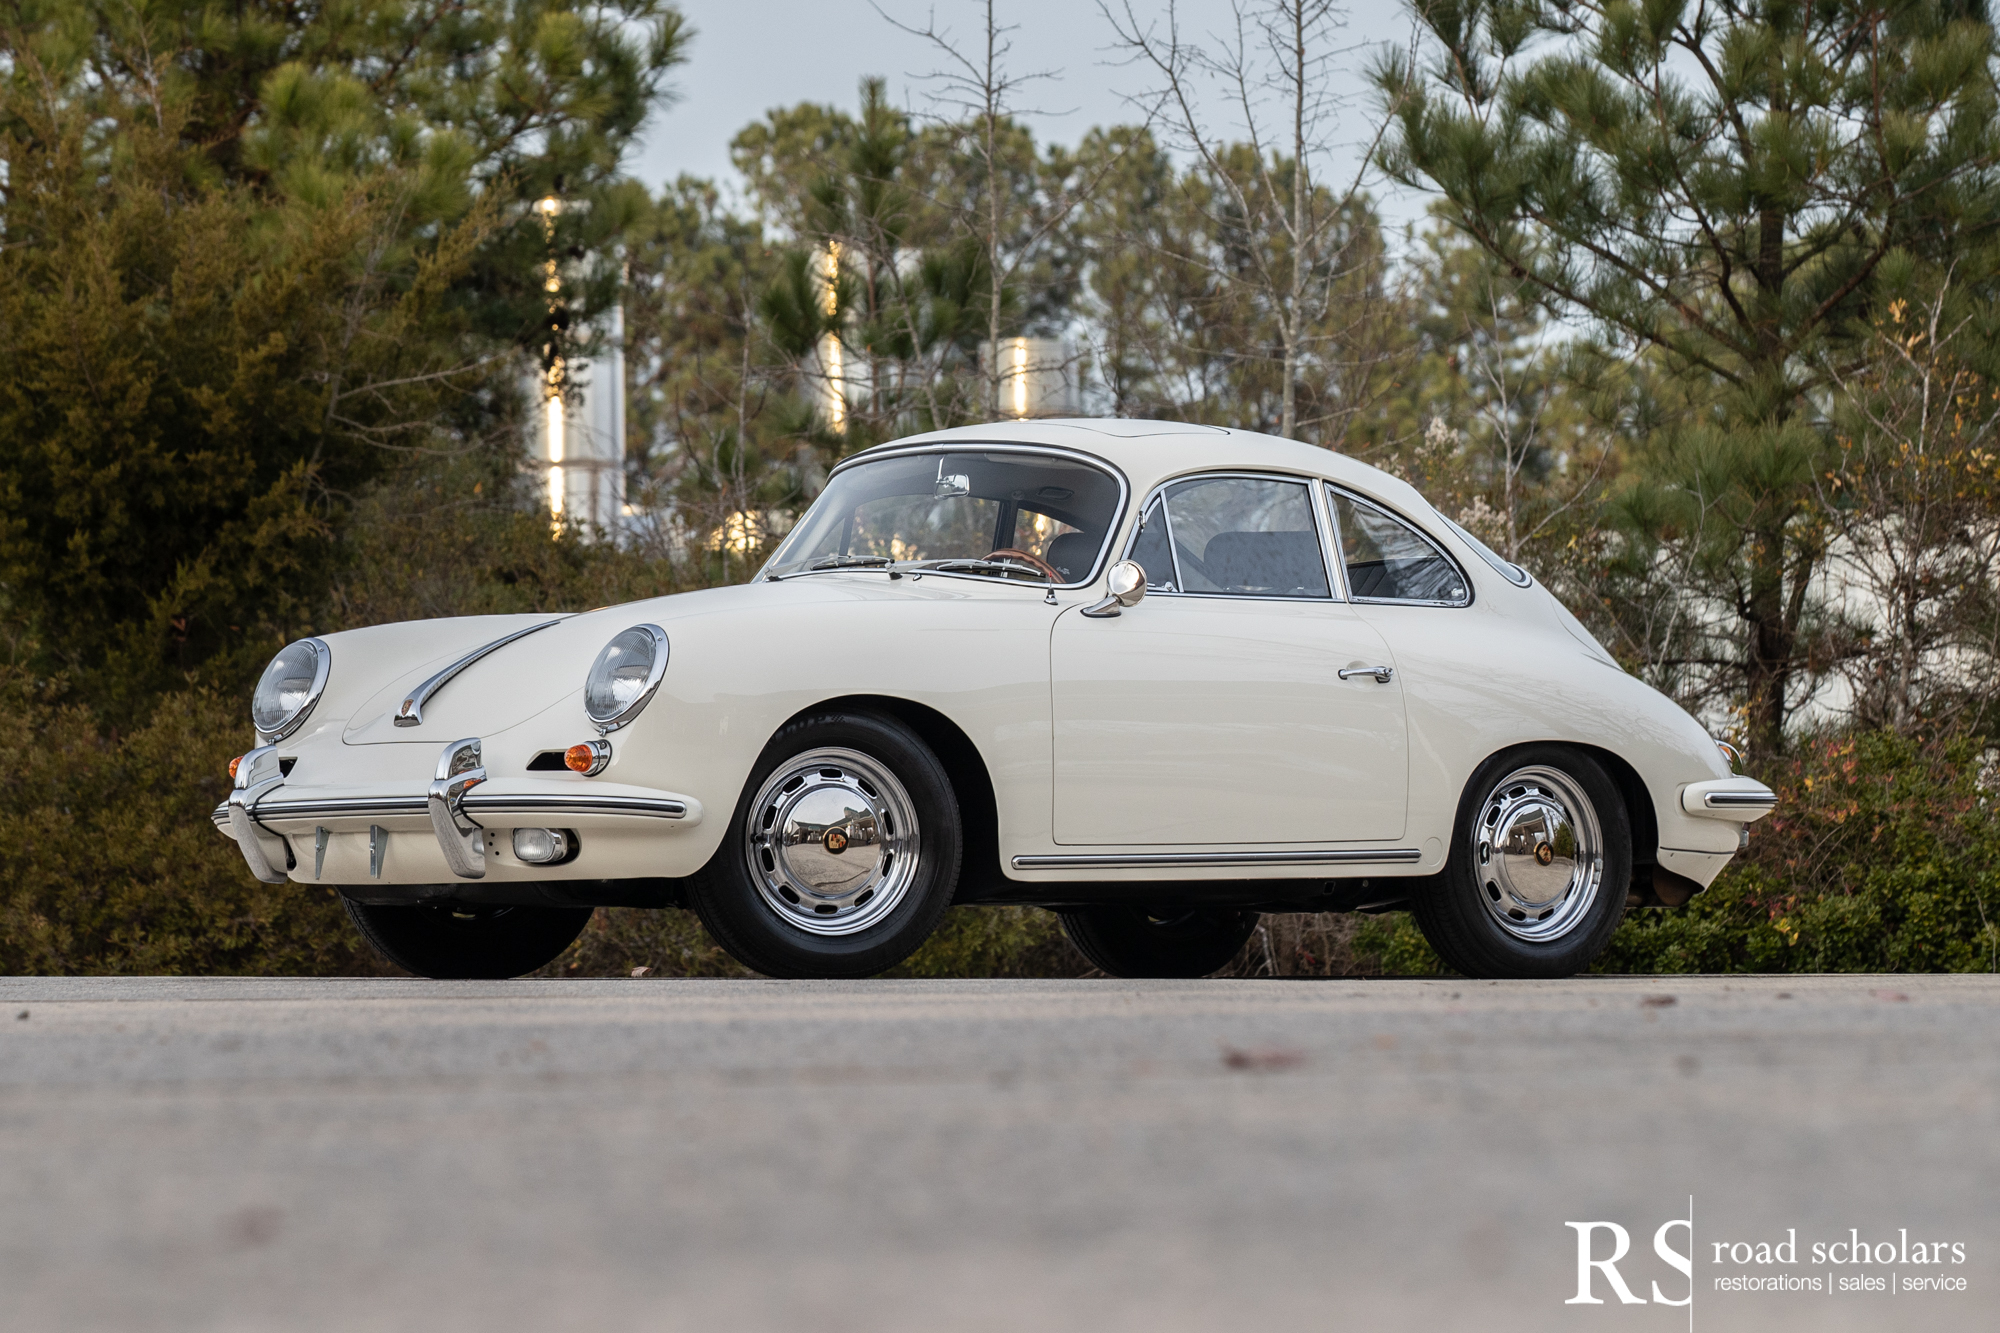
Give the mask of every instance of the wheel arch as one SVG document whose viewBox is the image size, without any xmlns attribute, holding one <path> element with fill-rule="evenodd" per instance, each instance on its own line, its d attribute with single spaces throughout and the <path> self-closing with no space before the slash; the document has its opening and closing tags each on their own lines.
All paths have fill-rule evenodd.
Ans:
<svg viewBox="0 0 2000 1333">
<path fill-rule="evenodd" d="M 996 794 L 985 760 L 968 735 L 947 715 L 927 705 L 896 696 L 855 694 L 823 699 L 785 719 L 778 730 L 801 719 L 831 710 L 848 709 L 885 715 L 903 724 L 923 740 L 944 768 L 960 807 L 962 847 L 961 871 L 954 902 L 989 891 L 1004 880 L 1000 867 Z"/>
<path fill-rule="evenodd" d="M 1598 762 L 1618 788 L 1625 804 L 1632 841 L 1631 856 L 1634 868 L 1656 864 L 1659 839 L 1657 812 L 1649 789 L 1634 767 L 1620 755 L 1602 747 L 1578 744 L 1573 746 Z"/>
</svg>

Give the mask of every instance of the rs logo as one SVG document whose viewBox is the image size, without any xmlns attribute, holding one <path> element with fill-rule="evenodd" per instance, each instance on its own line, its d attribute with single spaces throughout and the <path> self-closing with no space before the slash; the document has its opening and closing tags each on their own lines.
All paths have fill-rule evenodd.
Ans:
<svg viewBox="0 0 2000 1333">
<path fill-rule="evenodd" d="M 1601 1272 L 1609 1287 L 1623 1304 L 1647 1304 L 1646 1300 L 1632 1292 L 1616 1266 L 1630 1251 L 1630 1236 L 1626 1229 L 1615 1221 L 1565 1222 L 1577 1235 L 1577 1294 L 1564 1304 L 1605 1304 L 1592 1292 L 1595 1273 Z M 1673 1306 L 1686 1306 L 1691 1303 L 1693 1291 L 1692 1266 L 1692 1218 L 1670 1220 L 1661 1224 L 1654 1234 L 1652 1247 L 1660 1259 L 1689 1279 L 1688 1295 L 1682 1299 L 1670 1299 L 1662 1293 L 1657 1280 L 1651 1284 L 1652 1303 Z M 1669 1232 L 1676 1227 L 1686 1229 L 1688 1234 L 1688 1254 L 1681 1254 L 1669 1245 Z M 1594 1235 L 1601 1230 L 1609 1233 L 1611 1253 L 1603 1258 L 1594 1257 Z"/>
</svg>

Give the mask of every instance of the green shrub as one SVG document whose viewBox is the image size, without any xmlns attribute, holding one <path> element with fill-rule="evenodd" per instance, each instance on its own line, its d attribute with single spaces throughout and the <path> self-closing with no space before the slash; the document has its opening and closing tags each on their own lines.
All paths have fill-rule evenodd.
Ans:
<svg viewBox="0 0 2000 1333">
<path fill-rule="evenodd" d="M 1595 969 L 1602 972 L 1992 972 L 2000 960 L 2000 831 L 1982 743 L 1966 737 L 1925 743 L 1888 732 L 1806 742 L 1788 759 L 1760 773 L 1781 798 L 1777 812 L 1754 826 L 1751 849 L 1682 910 L 1634 912 L 1623 924 Z"/>
<path fill-rule="evenodd" d="M 11 670 L 0 670 L 0 974 L 83 974 L 323 975 L 384 972 L 350 927 L 334 891 L 291 884 L 265 885 L 250 875 L 235 847 L 211 825 L 210 812 L 228 790 L 227 763 L 243 747 L 246 728 L 241 702 L 197 689 L 166 697 L 147 724 L 124 736 L 103 727 L 90 708 L 61 700 L 60 691 Z"/>
</svg>

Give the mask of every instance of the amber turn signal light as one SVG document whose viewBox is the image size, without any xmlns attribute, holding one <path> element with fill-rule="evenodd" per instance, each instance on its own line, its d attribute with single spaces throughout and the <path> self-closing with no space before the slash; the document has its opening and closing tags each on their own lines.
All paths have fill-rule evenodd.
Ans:
<svg viewBox="0 0 2000 1333">
<path fill-rule="evenodd" d="M 600 739 L 573 745 L 565 751 L 564 760 L 565 766 L 572 771 L 584 776 L 593 776 L 601 772 L 608 764 L 611 757 L 611 748 L 608 742 Z"/>
<path fill-rule="evenodd" d="M 243 757 L 240 755 L 230 759 L 228 766 L 228 771 L 229 777 L 233 780 L 236 776 Z"/>
</svg>

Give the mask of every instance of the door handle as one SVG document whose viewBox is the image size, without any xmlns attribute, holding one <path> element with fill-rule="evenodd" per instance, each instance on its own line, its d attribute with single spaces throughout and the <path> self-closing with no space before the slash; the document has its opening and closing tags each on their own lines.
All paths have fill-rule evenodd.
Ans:
<svg viewBox="0 0 2000 1333">
<path fill-rule="evenodd" d="M 1340 669 L 1337 673 L 1339 679 L 1343 681 L 1359 676 L 1372 676 L 1378 684 L 1388 684 L 1394 676 L 1394 668 L 1389 666 L 1373 666 L 1371 667 L 1353 667 Z"/>
</svg>

